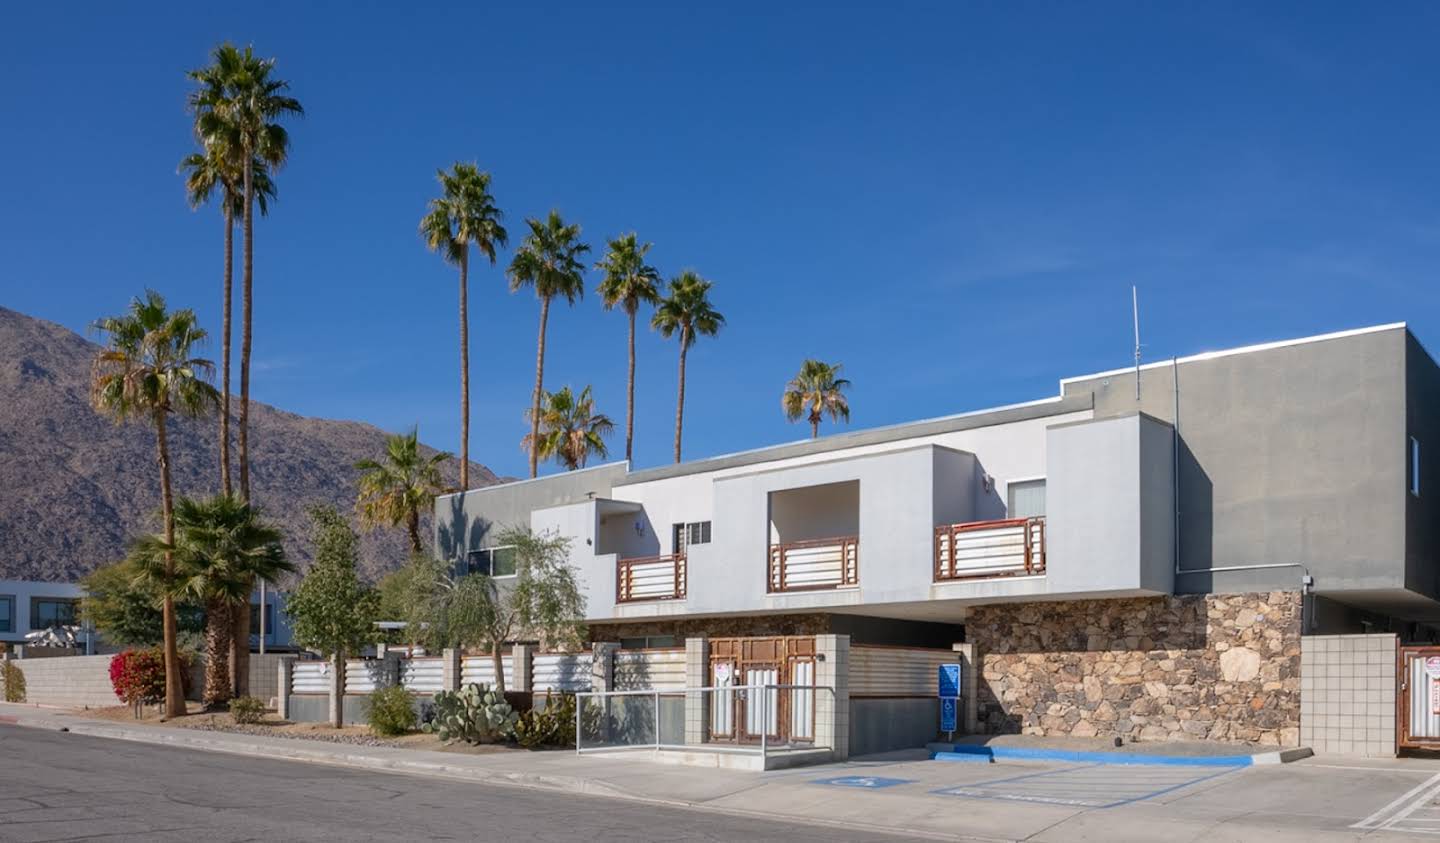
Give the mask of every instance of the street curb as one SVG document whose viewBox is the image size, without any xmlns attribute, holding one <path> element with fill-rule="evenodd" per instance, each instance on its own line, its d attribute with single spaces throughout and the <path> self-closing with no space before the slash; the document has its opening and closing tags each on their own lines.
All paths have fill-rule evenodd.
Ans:
<svg viewBox="0 0 1440 843">
<path fill-rule="evenodd" d="M 932 760 L 945 761 L 1006 760 L 1055 761 L 1078 763 L 1140 766 L 1242 767 L 1288 763 L 1314 755 L 1310 747 L 1304 747 L 1245 755 L 1173 756 L 1146 753 L 1078 751 L 1040 748 L 931 743 L 927 745 Z"/>
</svg>

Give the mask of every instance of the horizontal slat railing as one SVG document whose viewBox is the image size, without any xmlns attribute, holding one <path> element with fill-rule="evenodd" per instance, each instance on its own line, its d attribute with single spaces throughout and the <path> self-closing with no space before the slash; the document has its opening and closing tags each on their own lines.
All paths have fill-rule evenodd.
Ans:
<svg viewBox="0 0 1440 843">
<path fill-rule="evenodd" d="M 858 585 L 858 537 L 850 536 L 789 542 L 769 545 L 767 592 L 774 593 L 841 588 Z"/>
<path fill-rule="evenodd" d="M 670 555 L 625 559 L 617 561 L 616 600 L 621 603 L 643 601 L 685 599 L 687 591 L 686 557 L 683 553 Z"/>
<path fill-rule="evenodd" d="M 935 528 L 934 541 L 934 580 L 938 582 L 954 580 L 1043 574 L 1046 566 L 1045 543 L 1045 521 L 1043 516 L 945 525 Z"/>
</svg>

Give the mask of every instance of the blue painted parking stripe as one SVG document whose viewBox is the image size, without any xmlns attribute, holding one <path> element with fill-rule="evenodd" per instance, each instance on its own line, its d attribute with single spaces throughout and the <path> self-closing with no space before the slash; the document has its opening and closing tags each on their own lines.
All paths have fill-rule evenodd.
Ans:
<svg viewBox="0 0 1440 843">
<path fill-rule="evenodd" d="M 1251 755 L 1176 756 L 1115 752 L 1072 751 L 1067 750 L 956 744 L 950 750 L 933 752 L 931 756 L 936 761 L 971 760 L 967 756 L 983 756 L 996 759 L 1045 760 L 1079 763 L 1144 766 L 1149 765 L 1161 766 L 1240 767 L 1253 765 L 1254 761 Z"/>
</svg>

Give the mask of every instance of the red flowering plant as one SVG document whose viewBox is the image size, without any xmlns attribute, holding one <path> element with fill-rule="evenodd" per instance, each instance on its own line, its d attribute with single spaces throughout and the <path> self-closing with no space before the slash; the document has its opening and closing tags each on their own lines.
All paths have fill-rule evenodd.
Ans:
<svg viewBox="0 0 1440 843">
<path fill-rule="evenodd" d="M 148 704 L 158 704 L 165 699 L 165 667 L 163 653 L 156 648 L 141 650 L 126 650 L 116 654 L 110 661 L 109 674 L 115 694 L 123 701 L 134 708 L 138 719 L 141 706 Z M 182 661 L 188 669 L 182 670 L 182 683 L 188 692 L 190 683 L 188 654 L 182 653 Z"/>
</svg>

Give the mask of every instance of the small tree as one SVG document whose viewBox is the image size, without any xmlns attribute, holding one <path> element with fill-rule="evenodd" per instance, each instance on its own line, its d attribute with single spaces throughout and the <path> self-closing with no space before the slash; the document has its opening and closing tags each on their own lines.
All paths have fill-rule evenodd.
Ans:
<svg viewBox="0 0 1440 843">
<path fill-rule="evenodd" d="M 359 651 L 373 635 L 378 602 L 376 592 L 361 582 L 356 571 L 359 538 L 333 507 L 311 508 L 312 536 L 315 548 L 314 561 L 287 602 L 287 611 L 291 618 L 294 639 L 300 646 L 315 650 L 333 660 L 332 724 L 337 728 L 343 725 L 342 703 L 346 653 Z"/>
<path fill-rule="evenodd" d="M 162 593 L 156 585 L 144 580 L 136 558 L 126 559 L 97 569 L 80 580 L 85 595 L 81 603 L 81 621 L 92 626 L 109 643 L 124 647 L 147 647 L 159 645 L 163 639 Z M 182 649 L 196 649 L 201 643 L 200 634 L 205 624 L 204 608 L 191 600 L 176 600 L 175 609 L 178 627 L 179 645 Z"/>
</svg>

